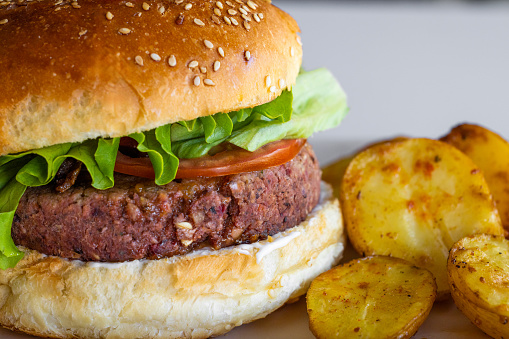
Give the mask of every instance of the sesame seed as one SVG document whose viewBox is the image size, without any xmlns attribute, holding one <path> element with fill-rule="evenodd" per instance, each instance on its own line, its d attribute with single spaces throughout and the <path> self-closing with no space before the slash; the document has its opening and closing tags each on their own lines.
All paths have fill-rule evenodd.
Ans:
<svg viewBox="0 0 509 339">
<path fill-rule="evenodd" d="M 218 47 L 218 52 L 222 58 L 223 56 L 224 58 L 225 54 L 224 51 L 222 47 Z"/>
<path fill-rule="evenodd" d="M 150 5 L 148 3 L 144 2 L 142 5 L 142 8 L 146 11 L 148 11 L 150 9 Z"/>
<path fill-rule="evenodd" d="M 192 4 L 190 3 L 189 3 L 185 5 L 184 9 L 186 10 L 190 10 L 192 8 Z"/>
<path fill-rule="evenodd" d="M 235 0 L 237 3 L 241 4 L 244 3 L 240 0 Z"/>
<path fill-rule="evenodd" d="M 216 5 L 219 9 L 223 9 L 224 8 L 222 3 L 219 1 L 218 2 L 217 0 Z"/>
<path fill-rule="evenodd" d="M 270 75 L 267 75 L 265 79 L 265 83 L 266 87 L 269 87 L 271 84 L 271 79 Z"/>
<path fill-rule="evenodd" d="M 214 15 L 212 15 L 211 18 L 213 22 L 217 24 L 221 24 L 221 22 L 218 16 Z"/>
<path fill-rule="evenodd" d="M 218 71 L 220 68 L 220 61 L 215 61 L 213 65 L 213 69 L 214 71 Z"/>
<path fill-rule="evenodd" d="M 144 65 L 143 58 L 141 56 L 137 55 L 135 58 L 135 62 L 139 65 L 142 66 Z"/>
<path fill-rule="evenodd" d="M 214 48 L 214 45 L 208 40 L 204 40 L 204 44 L 207 48 L 212 49 Z"/>
<path fill-rule="evenodd" d="M 7 23 L 8 21 L 8 19 L 3 19 L 1 20 L 0 21 L 1 26 L 2 25 Z"/>
<path fill-rule="evenodd" d="M 293 46 L 290 48 L 290 55 L 293 57 L 295 53 L 295 50 Z"/>
<path fill-rule="evenodd" d="M 231 15 L 236 15 L 237 13 L 237 11 L 233 9 L 228 9 L 228 13 Z"/>
<path fill-rule="evenodd" d="M 220 9 L 218 8 L 214 8 L 214 14 L 218 15 L 216 16 L 221 16 L 222 14 Z"/>
<path fill-rule="evenodd" d="M 257 9 L 257 5 L 253 2 L 254 1 L 248 0 L 247 4 L 251 9 L 255 10 Z"/>
<path fill-rule="evenodd" d="M 299 36 L 298 35 L 296 39 L 300 46 L 301 45 L 302 45 L 301 37 Z"/>
<path fill-rule="evenodd" d="M 189 230 L 193 229 L 193 227 L 191 223 L 187 222 L 180 222 L 176 224 L 177 228 L 184 229 L 189 229 Z"/>
<path fill-rule="evenodd" d="M 150 55 L 151 59 L 157 62 L 161 61 L 161 57 L 159 55 L 155 53 L 151 53 Z"/>
<path fill-rule="evenodd" d="M 205 26 L 205 23 L 199 19 L 196 18 L 193 20 L 196 25 L 201 26 Z"/>
<path fill-rule="evenodd" d="M 269 88 L 270 92 L 274 93 L 275 91 L 276 93 L 276 86 L 272 86 Z"/>
<path fill-rule="evenodd" d="M 224 21 L 229 25 L 233 24 L 232 23 L 230 19 L 226 16 L 224 16 Z"/>
<path fill-rule="evenodd" d="M 182 239 L 181 242 L 185 247 L 188 247 L 192 242 L 192 240 L 188 240 Z"/>
<path fill-rule="evenodd" d="M 242 8 L 239 8 L 239 10 L 242 14 L 246 15 L 249 13 L 247 11 Z"/>
<path fill-rule="evenodd" d="M 201 81 L 199 76 L 195 76 L 193 80 L 193 82 L 195 86 L 199 86 Z"/>
<path fill-rule="evenodd" d="M 82 7 L 76 2 L 74 2 L 71 4 L 73 8 L 78 9 Z"/>
<path fill-rule="evenodd" d="M 158 10 L 160 14 L 164 14 L 165 10 L 165 7 L 163 6 L 161 6 Z"/>
<path fill-rule="evenodd" d="M 140 12 L 138 12 L 134 14 L 134 16 L 139 17 L 141 17 L 142 13 Z"/>
<path fill-rule="evenodd" d="M 176 59 L 174 55 L 172 55 L 168 58 L 168 62 L 169 66 L 174 67 L 175 67 L 177 63 Z"/>
<path fill-rule="evenodd" d="M 87 30 L 86 29 L 82 29 L 79 33 L 79 36 L 85 35 L 87 32 Z"/>
<path fill-rule="evenodd" d="M 248 21 L 244 21 L 243 24 L 243 25 L 246 30 L 250 30 L 251 27 Z"/>
<path fill-rule="evenodd" d="M 280 81 L 278 82 L 280 89 L 283 89 L 285 85 L 285 80 L 282 78 L 278 80 Z"/>
<path fill-rule="evenodd" d="M 199 63 L 197 61 L 194 60 L 192 61 L 188 64 L 189 69 L 190 68 L 198 67 Z"/>
<path fill-rule="evenodd" d="M 245 21 L 250 22 L 251 20 L 251 19 L 248 15 L 242 14 L 241 16 Z"/>
<path fill-rule="evenodd" d="M 233 25 L 238 26 L 238 22 L 235 18 L 231 17 L 230 19 Z"/>
<path fill-rule="evenodd" d="M 235 7 L 235 6 L 232 2 L 228 1 L 226 1 L 226 4 L 231 7 Z"/>
<path fill-rule="evenodd" d="M 175 4 L 177 4 L 177 5 L 182 3 L 185 1 L 183 0 L 175 0 Z"/>
<path fill-rule="evenodd" d="M 258 13 L 258 15 L 260 19 L 264 19 L 264 14 L 262 13 Z"/>
<path fill-rule="evenodd" d="M 260 22 L 261 21 L 257 13 L 256 12 L 253 16 L 255 20 L 255 21 Z"/>
<path fill-rule="evenodd" d="M 201 74 L 202 73 L 206 73 L 207 72 L 207 68 L 205 67 L 200 67 Z"/>
<path fill-rule="evenodd" d="M 131 33 L 131 30 L 128 28 L 121 28 L 118 30 L 119 34 L 123 35 L 127 35 L 127 34 Z"/>
<path fill-rule="evenodd" d="M 204 79 L 204 81 L 203 81 L 205 85 L 212 86 L 216 85 L 215 84 L 211 79 Z"/>
<path fill-rule="evenodd" d="M 111 12 L 108 11 L 106 14 L 106 19 L 108 20 L 112 20 L 114 16 Z"/>
<path fill-rule="evenodd" d="M 249 61 L 251 57 L 251 53 L 249 51 L 245 51 L 244 56 L 247 62 L 248 61 Z"/>
<path fill-rule="evenodd" d="M 125 5 L 125 6 L 130 7 L 134 7 L 134 4 L 130 2 L 126 2 Z"/>
</svg>

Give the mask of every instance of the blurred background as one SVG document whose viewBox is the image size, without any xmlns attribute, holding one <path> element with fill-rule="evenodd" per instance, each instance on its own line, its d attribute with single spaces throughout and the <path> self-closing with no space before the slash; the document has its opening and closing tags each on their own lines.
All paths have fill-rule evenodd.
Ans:
<svg viewBox="0 0 509 339">
<path fill-rule="evenodd" d="M 339 128 L 314 136 L 311 142 L 319 145 L 318 158 L 325 163 L 369 141 L 399 135 L 437 137 L 447 133 L 454 126 L 463 122 L 478 123 L 495 131 L 509 139 L 509 1 L 456 1 L 452 0 L 420 1 L 317 1 L 273 0 L 274 4 L 290 13 L 301 26 L 304 49 L 303 67 L 307 69 L 325 67 L 331 70 L 340 82 L 349 96 L 351 111 Z"/>
</svg>

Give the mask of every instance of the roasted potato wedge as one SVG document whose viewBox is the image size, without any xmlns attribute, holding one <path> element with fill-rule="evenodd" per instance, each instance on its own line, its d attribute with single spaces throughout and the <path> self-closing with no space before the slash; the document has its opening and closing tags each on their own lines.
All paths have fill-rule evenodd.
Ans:
<svg viewBox="0 0 509 339">
<path fill-rule="evenodd" d="M 436 140 L 426 139 L 407 139 L 409 140 L 390 142 L 372 147 L 357 155 L 351 162 L 344 176 L 341 193 L 341 199 L 346 228 L 351 242 L 360 255 L 389 255 L 406 259 L 418 266 L 427 268 L 433 273 L 437 281 L 439 299 L 446 298 L 450 289 L 447 280 L 446 264 L 449 250 L 454 243 L 465 236 L 478 233 L 503 234 L 500 218 L 492 200 L 485 180 L 481 172 L 471 159 L 452 146 Z"/>
<path fill-rule="evenodd" d="M 503 236 L 483 235 L 474 235 L 459 240 L 452 248 L 450 252 L 447 266 L 449 282 L 453 298 L 458 308 L 478 327 L 487 334 L 495 338 L 509 338 L 509 242 Z"/>
<path fill-rule="evenodd" d="M 330 184 L 333 188 L 333 193 L 335 197 L 339 198 L 340 194 L 340 189 L 342 182 L 344 174 L 349 164 L 358 152 L 356 152 L 352 155 L 341 158 L 330 164 L 322 168 L 322 179 Z M 403 136 L 399 136 L 392 139 L 381 140 L 369 145 L 364 147 L 361 151 L 372 146 L 382 144 L 386 142 L 394 141 L 407 140 L 408 138 Z"/>
<path fill-rule="evenodd" d="M 436 295 L 436 284 L 433 276 L 428 270 L 417 267 L 407 261 L 397 258 L 382 256 L 375 256 L 354 260 L 332 269 L 318 276 L 312 283 L 306 297 L 311 332 L 318 338 L 410 338 L 418 329 L 427 317 L 433 305 Z"/>
<path fill-rule="evenodd" d="M 469 124 L 462 124 L 452 129 L 449 134 L 441 139 L 459 149 L 472 159 L 477 166 L 482 170 L 494 199 L 507 235 L 509 235 L 509 143 L 497 134 L 481 126 Z"/>
</svg>

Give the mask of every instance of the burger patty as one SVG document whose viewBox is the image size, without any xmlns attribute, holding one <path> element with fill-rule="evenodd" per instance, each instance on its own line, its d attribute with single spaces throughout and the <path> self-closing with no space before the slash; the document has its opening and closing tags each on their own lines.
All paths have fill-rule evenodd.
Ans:
<svg viewBox="0 0 509 339">
<path fill-rule="evenodd" d="M 299 154 L 286 164 L 258 171 L 220 177 L 175 180 L 165 186 L 157 186 L 152 180 L 131 176 L 115 174 L 115 187 L 107 190 L 98 190 L 91 187 L 89 182 L 79 182 L 62 193 L 55 192 L 55 183 L 40 187 L 28 188 L 18 206 L 12 227 L 12 236 L 15 243 L 45 254 L 87 261 L 102 261 L 115 262 L 146 258 L 153 259 L 187 253 L 202 246 L 210 246 L 216 249 L 240 243 L 251 243 L 297 225 L 304 220 L 318 202 L 320 193 L 320 170 L 311 147 L 306 143 Z"/>
</svg>

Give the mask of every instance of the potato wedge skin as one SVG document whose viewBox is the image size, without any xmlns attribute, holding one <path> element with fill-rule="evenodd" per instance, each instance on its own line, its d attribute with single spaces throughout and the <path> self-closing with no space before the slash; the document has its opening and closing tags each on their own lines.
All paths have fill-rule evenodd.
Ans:
<svg viewBox="0 0 509 339">
<path fill-rule="evenodd" d="M 408 140 L 389 142 L 372 147 L 358 154 L 350 163 L 344 176 L 340 194 L 346 227 L 351 242 L 358 253 L 362 255 L 389 255 L 406 259 L 418 266 L 428 268 L 434 275 L 437 282 L 439 299 L 445 299 L 449 292 L 446 265 L 449 249 L 456 241 L 467 235 L 480 233 L 503 234 L 500 218 L 492 200 L 487 184 L 480 170 L 466 155 L 450 145 L 436 140 L 426 139 L 408 139 Z"/>
<path fill-rule="evenodd" d="M 306 297 L 311 330 L 317 338 L 410 338 L 418 329 L 427 317 L 431 309 L 436 296 L 436 284 L 432 274 L 426 269 L 418 268 L 407 261 L 396 258 L 381 256 L 374 256 L 360 259 L 356 259 L 328 271 L 319 276 L 313 281 Z"/>
<path fill-rule="evenodd" d="M 509 235 L 509 143 L 499 135 L 481 126 L 470 124 L 463 124 L 457 126 L 451 130 L 449 134 L 440 139 L 454 146 L 470 157 L 479 168 L 483 171 L 484 175 L 494 199 L 507 235 Z"/>
<path fill-rule="evenodd" d="M 481 234 L 466 237 L 455 243 L 450 252 L 447 266 L 449 283 L 451 287 L 451 293 L 457 306 L 473 323 L 487 334 L 495 338 L 509 338 L 509 242 L 502 236 Z"/>
<path fill-rule="evenodd" d="M 344 174 L 349 164 L 353 159 L 358 152 L 357 152 L 352 155 L 341 158 L 330 164 L 322 168 L 322 179 L 330 184 L 333 188 L 333 195 L 339 199 L 340 195 L 341 186 L 343 179 Z M 398 136 L 391 139 L 377 141 L 367 146 L 363 147 L 361 151 L 373 146 L 381 144 L 388 142 L 395 141 L 407 140 L 409 137 L 402 136 Z"/>
</svg>

